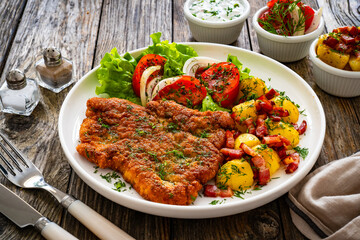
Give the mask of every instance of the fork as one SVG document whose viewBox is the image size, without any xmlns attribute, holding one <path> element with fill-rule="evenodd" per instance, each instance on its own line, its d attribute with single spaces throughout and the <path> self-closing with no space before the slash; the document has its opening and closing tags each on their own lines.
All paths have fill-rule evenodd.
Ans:
<svg viewBox="0 0 360 240">
<path fill-rule="evenodd" d="M 42 174 L 39 170 L 33 163 L 23 156 L 21 152 L 0 132 L 0 136 L 12 151 L 13 153 L 11 153 L 5 145 L 0 140 L 0 146 L 11 161 L 6 158 L 4 154 L 0 152 L 0 159 L 5 163 L 6 167 L 0 163 L 0 171 L 7 179 L 18 187 L 29 188 L 35 188 L 44 189 L 53 195 L 62 206 L 69 211 L 69 213 L 77 219 L 97 236 L 101 239 L 134 239 L 125 232 L 82 202 L 46 183 Z M 17 158 L 21 160 L 22 164 L 17 160 Z M 5 170 L 7 166 L 8 170 Z M 15 152 L 16 158 L 14 155 Z"/>
</svg>

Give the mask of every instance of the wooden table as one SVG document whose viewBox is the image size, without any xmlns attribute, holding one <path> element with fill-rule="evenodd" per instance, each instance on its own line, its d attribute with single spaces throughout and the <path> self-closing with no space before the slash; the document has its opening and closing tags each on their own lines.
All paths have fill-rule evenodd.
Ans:
<svg viewBox="0 0 360 240">
<path fill-rule="evenodd" d="M 184 0 L 133 0 L 81 0 L 77 1 L 33 0 L 0 1 L 0 63 L 1 83 L 5 78 L 5 74 L 12 68 L 23 69 L 28 77 L 34 77 L 34 60 L 42 48 L 53 45 L 60 48 L 64 56 L 73 59 L 76 69 L 76 79 L 80 79 L 87 72 L 98 65 L 103 55 L 114 47 L 123 52 L 151 45 L 150 34 L 159 31 L 163 33 L 162 39 L 177 42 L 194 41 L 183 14 Z M 137 239 L 306 239 L 292 223 L 289 213 L 289 209 L 282 197 L 263 206 L 243 213 L 231 216 L 211 219 L 191 220 L 160 217 L 146 214 L 123 207 L 101 196 L 82 181 L 70 167 L 60 145 L 57 128 L 59 111 L 63 101 L 71 87 L 57 94 L 41 88 L 42 99 L 31 116 L 25 117 L 0 113 L 0 128 L 40 169 L 49 183 L 81 200 Z M 360 149 L 360 98 L 339 98 L 326 94 L 315 84 L 311 70 L 311 63 L 307 57 L 301 61 L 285 64 L 300 75 L 315 91 L 324 107 L 327 124 L 325 141 L 314 169 L 336 159 L 347 156 Z M 0 181 L 23 198 L 43 214 L 69 231 L 80 239 L 96 239 L 96 237 L 63 209 L 48 193 L 38 190 L 19 189 L 0 176 Z M 315 8 L 323 6 L 327 32 L 339 26 L 352 25 L 360 26 L 360 0 L 323 0 L 311 1 L 303 1 Z M 252 10 L 239 38 L 233 45 L 260 53 L 255 32 L 251 23 L 251 18 L 257 9 L 266 4 L 267 0 L 249 0 Z M 40 234 L 30 227 L 20 229 L 0 213 L 0 239 L 41 239 Z"/>
</svg>

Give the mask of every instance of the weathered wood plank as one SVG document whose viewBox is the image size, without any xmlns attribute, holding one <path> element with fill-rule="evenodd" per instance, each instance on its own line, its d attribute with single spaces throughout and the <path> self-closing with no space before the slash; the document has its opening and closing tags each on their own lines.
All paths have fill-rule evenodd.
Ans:
<svg viewBox="0 0 360 240">
<path fill-rule="evenodd" d="M 123 1 L 105 1 L 102 8 L 101 22 L 99 27 L 98 38 L 96 47 L 95 58 L 93 67 L 97 66 L 105 53 L 110 51 L 113 47 L 117 47 L 119 54 L 123 53 L 150 45 L 152 41 L 149 35 L 158 31 L 162 32 L 162 39 L 172 39 L 172 5 L 171 1 Z M 77 175 L 73 175 L 70 180 L 70 193 L 83 201 L 129 234 L 137 239 L 167 239 L 170 234 L 171 227 L 168 218 L 158 217 L 138 212 L 121 206 L 101 196 L 86 185 Z M 79 227 L 75 234 L 81 239 L 96 239 L 96 237 L 83 228 Z M 66 226 L 79 225 L 76 221 L 67 214 L 66 217 Z"/>
<path fill-rule="evenodd" d="M 6 58 L 17 30 L 18 24 L 22 15 L 26 2 L 25 0 L 18 0 L 14 1 L 5 1 L 0 4 L 0 74 L 1 74 L 6 61 Z"/>
<path fill-rule="evenodd" d="M 273 201 L 260 208 L 231 216 L 217 218 L 207 219 L 186 220 L 182 219 L 173 219 L 173 239 L 188 239 L 188 235 L 193 239 L 245 239 L 243 240 L 252 239 L 283 239 L 282 232 L 281 221 L 278 214 L 277 203 Z"/>
<path fill-rule="evenodd" d="M 100 0 L 91 2 L 86 1 L 82 3 L 65 1 L 58 3 L 30 0 L 27 5 L 12 46 L 8 45 L 5 51 L 1 44 L 0 53 L 10 52 L 4 70 L 14 67 L 25 69 L 28 75 L 34 77 L 32 57 L 44 46 L 58 43 L 64 55 L 75 60 L 78 79 L 99 63 L 104 53 L 115 47 L 122 53 L 151 44 L 150 34 L 159 31 L 163 32 L 163 39 L 177 42 L 184 41 L 194 41 L 183 15 L 182 7 L 185 0 L 177 1 L 132 1 L 128 0 L 116 1 L 105 0 L 103 5 Z M 260 208 L 232 216 L 212 219 L 194 220 L 176 219 L 157 217 L 128 209 L 112 202 L 98 194 L 89 187 L 75 174 L 70 174 L 70 169 L 60 147 L 57 134 L 57 117 L 62 102 L 69 89 L 59 94 L 55 94 L 43 89 L 41 102 L 31 117 L 26 118 L 4 114 L 0 114 L 0 122 L 2 129 L 36 164 L 44 173 L 48 182 L 65 191 L 68 185 L 71 194 L 80 199 L 121 228 L 138 239 L 299 239 L 305 239 L 292 223 L 287 206 L 282 197 Z M 360 107 L 360 98 L 343 99 L 330 96 L 317 87 L 314 81 L 308 58 L 286 65 L 303 77 L 318 95 L 324 107 L 327 119 L 327 129 L 326 138 L 319 159 L 314 168 L 318 167 L 337 158 L 345 156 L 360 148 Z M 81 239 L 97 239 L 94 235 L 68 214 L 62 219 L 62 209 L 47 193 L 34 190 L 27 190 L 14 187 L 1 177 L 0 180 L 40 211 Z M 356 1 L 348 1 L 340 6 L 335 0 L 326 0 L 328 5 L 324 12 L 327 29 L 356 22 L 359 26 Z M 249 0 L 252 8 L 251 14 L 238 40 L 233 45 L 259 52 L 256 36 L 252 27 L 251 18 L 255 11 L 266 4 L 267 0 Z M 32 228 L 20 229 L 4 217 L 0 215 L 0 239 L 37 239 L 41 237 Z M 10 18 L 0 16 L 7 25 L 15 26 L 16 20 L 21 14 L 17 13 Z M 0 41 L 8 44 L 12 41 L 4 37 Z M 317 6 L 316 2 L 306 1 L 313 6 Z M 320 6 L 325 0 L 318 0 Z M 5 29 L 0 27 L 0 33 Z M 0 9 L 7 8 L 1 5 Z"/>
<path fill-rule="evenodd" d="M 323 15 L 326 20 L 326 28 L 327 32 L 332 31 L 331 30 L 339 27 L 352 25 L 359 26 L 360 18 L 359 11 L 360 3 L 357 1 L 353 1 L 347 0 L 343 1 L 329 0 L 318 0 L 318 4 L 323 7 Z"/>
<path fill-rule="evenodd" d="M 105 1 L 103 11 L 99 33 L 94 66 L 98 65 L 105 53 L 110 51 L 112 48 L 117 47 L 119 53 L 123 53 L 145 47 L 153 43 L 149 35 L 156 32 L 162 32 L 162 39 L 172 40 L 172 6 L 171 1 L 167 0 L 155 1 L 130 1 L 123 0 L 119 1 Z"/>
<path fill-rule="evenodd" d="M 93 54 L 98 26 L 101 1 L 64 1 L 60 2 L 31 0 L 27 2 L 24 12 L 8 56 L 2 76 L 4 78 L 6 72 L 13 68 L 23 69 L 28 77 L 35 77 L 33 65 L 36 56 L 43 47 L 54 45 L 61 49 L 63 56 L 73 59 L 76 70 L 75 78 L 78 78 L 91 69 Z M 1 129 L 35 164 L 44 174 L 45 178 L 49 183 L 66 192 L 69 180 L 70 168 L 61 148 L 57 132 L 57 122 L 59 110 L 63 100 L 70 89 L 69 88 L 57 94 L 41 88 L 42 99 L 30 117 L 24 117 L 7 114 L 0 114 Z M 33 206 L 50 219 L 59 224 L 61 220 L 63 211 L 62 207 L 48 194 L 39 190 L 28 190 L 16 188 L 1 177 L 1 181 L 15 191 Z M 1 227 L 3 231 L 0 236 L 1 239 L 39 239 L 40 235 L 33 228 L 20 229 L 1 215 L 3 225 Z M 76 233 L 75 226 L 68 231 Z"/>
</svg>

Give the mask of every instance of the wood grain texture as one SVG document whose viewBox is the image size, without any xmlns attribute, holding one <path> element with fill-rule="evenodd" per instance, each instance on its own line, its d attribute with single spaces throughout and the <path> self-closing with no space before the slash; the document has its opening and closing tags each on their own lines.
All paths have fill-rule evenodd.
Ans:
<svg viewBox="0 0 360 240">
<path fill-rule="evenodd" d="M 27 2 L 4 68 L 3 77 L 7 71 L 13 68 L 24 70 L 28 77 L 35 77 L 33 65 L 36 57 L 42 48 L 53 45 L 57 46 L 61 51 L 63 55 L 71 59 L 75 59 L 74 63 L 76 70 L 75 77 L 78 78 L 91 69 L 92 59 L 97 32 L 101 2 L 93 1 L 74 2 L 70 1 L 40 1 L 35 0 Z M 57 132 L 57 122 L 59 110 L 64 99 L 70 88 L 68 88 L 57 94 L 41 88 L 42 99 L 30 117 L 25 117 L 7 114 L 0 114 L 1 129 L 34 163 L 43 173 L 48 182 L 63 191 L 67 191 L 71 171 L 60 145 Z M 21 197 L 39 211 L 53 221 L 59 224 L 62 218 L 63 208 L 48 194 L 39 190 L 20 190 L 9 183 L 1 176 L 1 182 L 18 192 Z M 2 226 L 5 230 L 0 234 L 0 239 L 11 239 L 13 235 L 16 240 L 21 236 L 27 239 L 39 239 L 40 235 L 32 228 L 20 229 L 6 219 L 6 226 Z M 71 228 L 69 232 L 75 232 Z"/>
<path fill-rule="evenodd" d="M 133 1 L 129 0 L 111 1 L 104 1 L 97 45 L 96 47 L 95 62 L 94 66 L 97 66 L 105 53 L 116 47 L 120 54 L 129 51 L 145 47 L 153 43 L 149 35 L 156 32 L 162 32 L 162 40 L 172 40 L 172 3 L 168 0 L 162 0 L 158 1 L 154 0 L 148 1 Z"/>
<path fill-rule="evenodd" d="M 331 0 L 318 0 L 319 6 L 323 6 L 323 15 L 326 20 L 326 28 L 327 32 L 331 31 L 336 28 L 343 26 L 348 26 L 352 25 L 359 26 L 360 18 L 360 1 L 353 1 L 345 0 L 341 1 Z"/>
<path fill-rule="evenodd" d="M 0 75 L 4 67 L 6 58 L 8 55 L 10 48 L 15 36 L 26 2 L 26 0 L 18 0 L 14 1 L 3 1 L 0 5 Z M 0 83 L 2 82 L 0 79 Z"/>
<path fill-rule="evenodd" d="M 162 31 L 162 39 L 177 42 L 194 41 L 183 13 L 184 0 L 151 0 L 143 1 L 122 0 L 62 1 L 18 0 L 0 4 L 0 28 L 0 73 L 3 79 L 7 71 L 14 67 L 22 68 L 29 77 L 35 77 L 33 65 L 36 56 L 44 46 L 54 45 L 60 48 L 64 56 L 74 60 L 76 68 L 76 78 L 78 79 L 99 63 L 105 53 L 117 46 L 119 54 L 147 46 L 152 43 L 149 34 Z M 177 219 L 154 216 L 129 209 L 116 204 L 97 193 L 84 183 L 70 168 L 60 146 L 57 131 L 58 114 L 62 103 L 70 88 L 56 94 L 41 88 L 42 100 L 30 117 L 24 117 L 0 113 L 0 128 L 43 172 L 49 183 L 73 195 L 137 239 L 257 239 L 306 239 L 292 223 L 288 207 L 284 200 L 284 196 L 261 207 L 242 213 L 231 216 L 208 219 Z M 311 69 L 311 61 L 307 58 L 285 65 L 300 75 L 313 89 L 318 96 L 324 108 L 327 124 L 325 141 L 318 160 L 313 169 L 339 158 L 346 156 L 360 149 L 360 98 L 338 98 L 327 94 L 316 85 Z M 21 189 L 13 186 L 0 175 L 0 181 L 10 188 L 45 215 L 81 239 L 97 239 L 94 235 L 60 207 L 48 193 L 36 190 Z M 333 0 L 303 0 L 315 9 L 323 5 L 327 31 L 342 25 L 360 25 L 358 0 L 337 1 Z M 237 41 L 231 45 L 260 52 L 255 32 L 251 24 L 252 17 L 257 10 L 266 4 L 267 0 L 249 0 L 251 7 L 251 13 Z M 32 228 L 20 229 L 0 214 L 0 239 L 41 239 L 40 235 Z M 24 10 L 20 9 L 23 3 Z"/>
</svg>

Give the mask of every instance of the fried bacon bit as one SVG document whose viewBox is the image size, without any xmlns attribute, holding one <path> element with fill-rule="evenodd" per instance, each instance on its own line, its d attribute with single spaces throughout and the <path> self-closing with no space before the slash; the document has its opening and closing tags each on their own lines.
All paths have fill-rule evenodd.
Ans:
<svg viewBox="0 0 360 240">
<path fill-rule="evenodd" d="M 255 106 L 258 113 L 261 114 L 266 114 L 274 121 L 280 121 L 281 119 L 281 117 L 285 117 L 289 116 L 289 112 L 285 109 L 282 107 L 275 106 L 275 103 L 267 98 L 266 95 L 262 95 L 262 96 L 258 98 L 255 102 Z M 270 97 L 276 93 L 270 93 L 269 96 Z"/>
<path fill-rule="evenodd" d="M 275 122 L 280 122 L 281 121 L 281 117 L 279 116 L 273 115 L 271 115 L 269 116 L 272 121 Z"/>
<path fill-rule="evenodd" d="M 274 102 L 269 100 L 264 96 L 266 95 L 262 95 L 262 96 L 258 98 L 255 102 L 255 106 L 257 111 L 261 113 L 271 113 L 273 109 Z"/>
<path fill-rule="evenodd" d="M 278 147 L 280 148 L 276 148 L 276 152 L 277 152 L 281 160 L 282 160 L 288 156 L 286 152 L 287 151 L 286 147 Z"/>
<path fill-rule="evenodd" d="M 233 192 L 231 188 L 229 186 L 225 191 L 224 189 L 220 189 L 215 185 L 205 185 L 204 188 L 204 196 L 209 197 L 223 197 L 223 198 L 227 197 L 231 197 L 233 196 Z"/>
<path fill-rule="evenodd" d="M 275 96 L 281 95 L 276 91 L 276 90 L 272 88 L 272 89 L 269 90 L 265 95 L 265 97 L 269 100 L 273 98 Z"/>
<path fill-rule="evenodd" d="M 258 153 L 255 153 L 257 152 L 244 143 L 242 143 L 241 142 L 240 147 L 246 154 L 251 156 L 254 157 L 258 155 Z"/>
<path fill-rule="evenodd" d="M 236 131 L 235 131 L 233 135 L 234 139 L 235 139 L 242 134 L 240 133 L 242 132 Z"/>
<path fill-rule="evenodd" d="M 252 158 L 251 160 L 253 164 L 258 170 L 258 183 L 261 185 L 266 185 L 270 180 L 270 172 L 268 168 L 266 167 L 266 163 L 264 159 L 254 150 L 248 146 L 244 143 L 243 142 L 240 146 L 240 148 L 244 150 L 245 153 L 253 157 Z"/>
<path fill-rule="evenodd" d="M 296 171 L 300 162 L 300 157 L 299 153 L 295 152 L 297 153 L 293 153 L 288 156 L 294 161 L 292 162 L 288 165 L 286 169 L 286 173 L 288 174 L 292 173 Z"/>
<path fill-rule="evenodd" d="M 285 109 L 282 107 L 273 107 L 272 115 L 283 117 L 285 117 L 289 116 L 289 112 Z"/>
<path fill-rule="evenodd" d="M 331 36 L 329 36 L 325 39 L 324 39 L 323 43 L 325 44 L 331 48 L 335 48 L 339 41 L 333 37 Z"/>
<path fill-rule="evenodd" d="M 347 29 L 350 35 L 354 37 L 356 37 L 359 33 L 359 31 L 357 27 L 353 26 L 349 27 L 347 28 L 349 29 Z"/>
<path fill-rule="evenodd" d="M 228 148 L 233 148 L 235 147 L 235 143 L 234 136 L 233 132 L 232 132 L 228 130 L 227 130 L 225 134 L 226 140 L 225 147 Z"/>
<path fill-rule="evenodd" d="M 254 165 L 254 166 L 258 168 L 258 183 L 261 185 L 266 185 L 270 180 L 270 172 L 268 168 L 266 167 L 266 163 L 264 159 L 259 155 L 252 157 L 252 161 Z"/>
<path fill-rule="evenodd" d="M 267 135 L 268 135 L 268 131 L 267 127 L 265 123 L 265 118 L 266 120 L 267 116 L 266 114 L 260 114 L 262 115 L 258 115 L 258 117 L 256 121 L 256 129 L 255 134 L 257 137 L 262 138 Z"/>
<path fill-rule="evenodd" d="M 247 132 L 251 134 L 255 134 L 256 130 L 253 119 L 251 118 L 249 118 L 243 121 L 245 122 L 242 122 L 246 125 L 247 129 Z"/>
<path fill-rule="evenodd" d="M 244 152 L 242 149 L 236 149 L 226 148 L 222 148 L 220 151 L 222 154 L 230 160 L 231 159 L 238 159 L 243 157 L 245 153 Z"/>
<path fill-rule="evenodd" d="M 263 144 L 267 144 L 268 146 L 273 148 L 280 147 L 285 147 L 291 144 L 291 142 L 286 138 L 280 135 L 270 135 L 272 136 L 267 136 L 263 138 L 262 142 Z"/>
<path fill-rule="evenodd" d="M 355 44 L 355 38 L 347 35 L 341 35 L 341 38 L 344 43 L 347 44 L 352 45 L 350 44 Z"/>
<path fill-rule="evenodd" d="M 287 157 L 282 160 L 282 161 L 285 165 L 289 165 L 290 163 L 294 162 L 293 158 L 289 156 L 287 156 Z"/>
<path fill-rule="evenodd" d="M 301 124 L 299 125 L 301 126 L 296 125 L 296 124 L 294 125 L 295 129 L 299 132 L 299 136 L 300 135 L 304 134 L 307 128 L 307 123 L 304 119 Z"/>
</svg>

